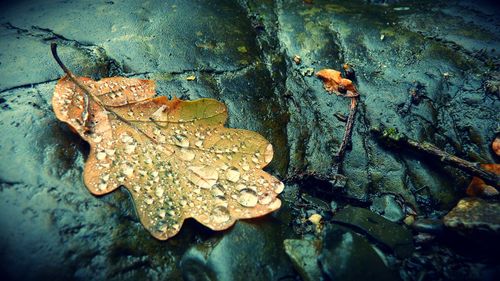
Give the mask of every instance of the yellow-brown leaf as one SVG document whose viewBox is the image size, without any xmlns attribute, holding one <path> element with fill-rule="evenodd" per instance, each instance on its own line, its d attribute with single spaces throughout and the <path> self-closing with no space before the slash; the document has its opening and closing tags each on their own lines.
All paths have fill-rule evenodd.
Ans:
<svg viewBox="0 0 500 281">
<path fill-rule="evenodd" d="M 69 124 L 91 147 L 84 171 L 84 182 L 90 192 L 96 195 L 107 194 L 122 185 L 130 191 L 141 222 L 154 237 L 164 240 L 178 233 L 184 220 L 191 217 L 213 230 L 228 229 L 237 219 L 259 217 L 278 209 L 282 203 L 276 196 L 285 188 L 279 180 L 262 170 L 273 158 L 272 145 L 258 133 L 240 129 L 230 129 L 223 126 L 227 118 L 227 111 L 224 104 L 212 99 L 202 99 L 194 101 L 170 100 L 164 97 L 155 97 L 154 81 L 116 77 L 94 81 L 88 78 L 76 78 L 101 102 L 89 98 L 88 108 L 85 104 L 85 93 L 67 77 L 63 77 L 57 84 L 52 102 L 57 118 Z"/>
</svg>

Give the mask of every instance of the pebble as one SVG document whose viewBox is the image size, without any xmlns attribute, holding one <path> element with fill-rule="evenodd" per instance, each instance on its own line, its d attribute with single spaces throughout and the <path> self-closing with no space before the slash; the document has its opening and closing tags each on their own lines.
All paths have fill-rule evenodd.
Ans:
<svg viewBox="0 0 500 281">
<path fill-rule="evenodd" d="M 408 216 L 404 219 L 404 223 L 409 226 L 413 224 L 415 220 L 414 216 L 410 216 L 412 215 Z"/>
<path fill-rule="evenodd" d="M 318 214 L 314 214 L 312 215 L 307 219 L 315 225 L 318 226 L 320 224 L 322 217 L 322 216 Z"/>
</svg>

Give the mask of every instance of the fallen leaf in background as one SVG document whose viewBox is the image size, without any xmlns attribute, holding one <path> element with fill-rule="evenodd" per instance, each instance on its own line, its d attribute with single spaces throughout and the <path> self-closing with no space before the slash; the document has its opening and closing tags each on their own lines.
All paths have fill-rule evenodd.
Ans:
<svg viewBox="0 0 500 281">
<path fill-rule="evenodd" d="M 178 233 L 184 220 L 191 217 L 213 230 L 228 229 L 237 219 L 259 217 L 278 209 L 282 202 L 275 197 L 284 189 L 283 183 L 261 169 L 273 159 L 272 145 L 258 133 L 240 129 L 231 129 L 223 127 L 227 117 L 227 110 L 224 104 L 212 99 L 202 99 L 194 101 L 169 100 L 165 97 L 155 97 L 154 81 L 116 77 L 94 81 L 89 78 L 75 77 L 86 90 L 87 94 L 66 75 L 57 83 L 52 102 L 54 111 L 58 119 L 66 123 L 90 144 L 90 152 L 84 170 L 84 182 L 92 194 L 101 195 L 109 193 L 122 185 L 130 191 L 141 222 L 155 238 L 164 240 Z"/>
<path fill-rule="evenodd" d="M 334 92 L 338 94 L 342 94 L 347 92 L 347 95 L 357 95 L 357 91 L 352 81 L 348 79 L 342 78 L 341 72 L 331 69 L 322 69 L 316 73 L 316 76 L 323 81 L 325 90 L 331 93 Z"/>
<path fill-rule="evenodd" d="M 499 194 L 498 190 L 492 186 L 484 182 L 481 178 L 477 177 L 473 177 L 473 178 L 466 191 L 466 194 L 470 196 L 494 196 Z M 494 173 L 498 175 L 500 175 L 500 164 L 481 164 L 481 167 L 486 170 Z"/>
<path fill-rule="evenodd" d="M 492 143 L 492 146 L 491 144 L 492 149 L 497 156 L 500 156 L 500 136 L 497 136 Z"/>
</svg>

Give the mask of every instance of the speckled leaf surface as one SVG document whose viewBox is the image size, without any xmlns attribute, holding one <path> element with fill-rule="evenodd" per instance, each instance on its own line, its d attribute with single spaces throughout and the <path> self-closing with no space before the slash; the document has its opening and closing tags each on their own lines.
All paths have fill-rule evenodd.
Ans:
<svg viewBox="0 0 500 281">
<path fill-rule="evenodd" d="M 90 152 L 84 170 L 84 183 L 92 194 L 101 195 L 111 192 L 122 185 L 131 192 L 140 221 L 156 238 L 164 240 L 178 233 L 184 220 L 191 217 L 213 230 L 228 229 L 237 219 L 259 217 L 278 209 L 282 203 L 277 196 L 285 187 L 279 180 L 262 170 L 273 158 L 272 145 L 258 133 L 246 130 L 225 128 L 224 124 L 227 118 L 227 110 L 224 104 L 212 99 L 203 99 L 192 101 L 155 97 L 154 81 L 116 77 L 96 81 L 81 77 L 77 78 L 105 107 L 91 98 L 85 107 L 86 95 L 69 78 L 63 77 L 57 84 L 52 102 L 54 111 L 58 119 L 65 122 L 90 144 Z"/>
</svg>

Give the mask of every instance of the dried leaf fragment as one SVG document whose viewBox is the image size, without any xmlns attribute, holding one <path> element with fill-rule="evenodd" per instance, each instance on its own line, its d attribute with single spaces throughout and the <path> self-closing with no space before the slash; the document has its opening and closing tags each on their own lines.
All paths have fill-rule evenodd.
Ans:
<svg viewBox="0 0 500 281">
<path fill-rule="evenodd" d="M 491 145 L 491 147 L 494 153 L 498 156 L 500 156 L 500 136 L 496 136 Z"/>
<path fill-rule="evenodd" d="M 494 196 L 499 194 L 498 190 L 494 187 L 484 182 L 481 178 L 477 177 L 473 177 L 473 178 L 466 190 L 466 194 L 470 196 Z M 500 176 L 500 164 L 481 164 L 481 167 L 486 170 L 494 173 Z"/>
<path fill-rule="evenodd" d="M 316 76 L 323 81 L 325 90 L 331 93 L 335 92 L 335 93 L 339 94 L 348 92 L 347 93 L 348 96 L 357 95 L 357 91 L 352 81 L 348 79 L 342 78 L 341 72 L 331 69 L 322 69 L 316 73 Z"/>
<path fill-rule="evenodd" d="M 296 62 L 294 63 L 298 65 L 301 64 L 302 60 L 300 56 L 299 55 L 295 55 L 293 58 L 293 61 Z"/>
<path fill-rule="evenodd" d="M 122 185 L 130 191 L 141 222 L 154 237 L 164 240 L 177 234 L 186 218 L 193 218 L 213 230 L 222 230 L 232 226 L 237 219 L 259 217 L 278 209 L 282 202 L 276 197 L 284 188 L 283 183 L 261 169 L 273 159 L 272 145 L 258 133 L 240 129 L 231 129 L 223 127 L 227 117 L 227 110 L 224 104 L 212 99 L 202 99 L 194 101 L 170 100 L 164 97 L 155 97 L 154 81 L 116 77 L 94 81 L 89 78 L 77 77 L 78 81 L 99 100 L 90 99 L 87 108 L 84 103 L 86 93 L 66 76 L 57 83 L 52 101 L 53 108 L 57 118 L 67 124 L 90 144 L 90 153 L 84 168 L 84 183 L 92 194 L 101 195 L 109 193 Z M 89 113 L 87 117 L 82 114 L 85 110 Z"/>
</svg>

